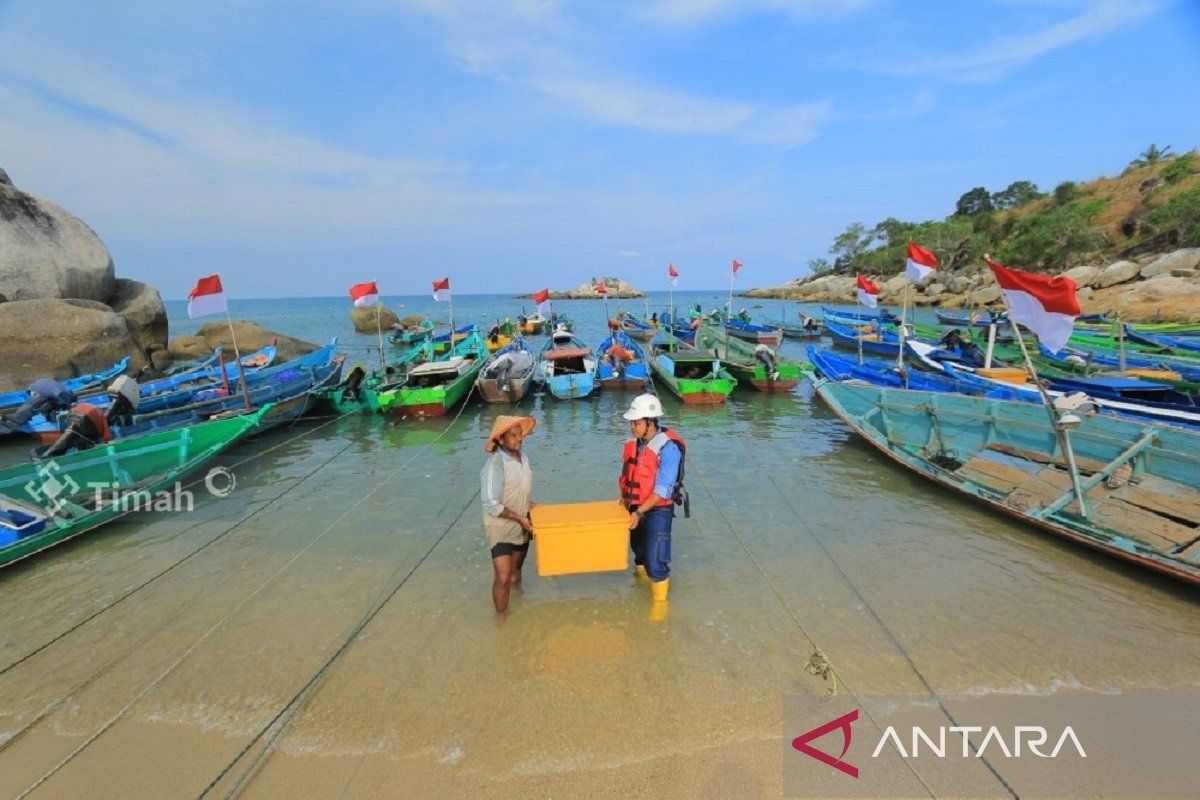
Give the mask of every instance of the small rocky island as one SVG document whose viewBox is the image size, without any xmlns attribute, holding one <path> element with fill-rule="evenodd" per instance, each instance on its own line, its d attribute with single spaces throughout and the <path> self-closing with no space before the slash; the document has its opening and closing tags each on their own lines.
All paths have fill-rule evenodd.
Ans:
<svg viewBox="0 0 1200 800">
<path fill-rule="evenodd" d="M 600 278 L 592 278 L 588 281 L 572 289 L 564 291 L 550 291 L 550 300 L 570 300 L 603 299 L 604 295 L 597 291 L 598 285 L 602 282 L 607 290 L 607 296 L 611 299 L 625 299 L 646 297 L 645 293 L 620 278 L 614 277 L 604 277 Z M 532 294 L 519 295 L 519 299 L 532 299 Z"/>
</svg>

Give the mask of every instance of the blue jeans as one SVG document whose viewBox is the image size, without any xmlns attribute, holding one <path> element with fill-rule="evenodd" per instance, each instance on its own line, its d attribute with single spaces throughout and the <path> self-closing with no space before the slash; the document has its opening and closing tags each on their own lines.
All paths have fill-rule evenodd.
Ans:
<svg viewBox="0 0 1200 800">
<path fill-rule="evenodd" d="M 630 541 L 635 559 L 635 564 L 644 566 L 651 581 L 658 582 L 664 580 L 669 576 L 669 564 L 671 556 L 671 534 L 674 512 L 674 506 L 665 506 L 648 511 L 642 518 L 639 525 L 630 533 Z"/>
</svg>

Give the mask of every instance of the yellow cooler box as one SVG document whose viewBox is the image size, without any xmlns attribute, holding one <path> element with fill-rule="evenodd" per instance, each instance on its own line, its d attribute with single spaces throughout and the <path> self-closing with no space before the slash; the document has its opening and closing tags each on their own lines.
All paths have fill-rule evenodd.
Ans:
<svg viewBox="0 0 1200 800">
<path fill-rule="evenodd" d="M 531 511 L 535 540 L 535 548 L 538 576 L 546 576 L 624 570 L 628 568 L 629 539 L 629 513 L 614 500 L 596 502 L 541 505 Z"/>
</svg>

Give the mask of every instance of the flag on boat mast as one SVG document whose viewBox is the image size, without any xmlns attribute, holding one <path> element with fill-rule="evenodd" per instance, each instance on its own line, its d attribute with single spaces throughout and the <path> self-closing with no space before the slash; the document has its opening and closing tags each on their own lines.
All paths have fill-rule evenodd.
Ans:
<svg viewBox="0 0 1200 800">
<path fill-rule="evenodd" d="M 672 287 L 677 287 L 678 285 L 679 274 L 672 264 L 669 264 L 668 271 L 669 280 Z"/>
<path fill-rule="evenodd" d="M 937 269 L 938 260 L 932 252 L 917 245 L 910 239 L 908 245 L 908 253 L 906 265 L 906 277 L 911 281 L 918 282 Z"/>
<path fill-rule="evenodd" d="M 188 315 L 190 319 L 221 313 L 228 313 L 227 299 L 222 286 L 219 274 L 215 274 L 199 279 L 193 289 L 189 292 Z"/>
<path fill-rule="evenodd" d="M 737 260 L 733 260 L 731 264 L 732 274 L 735 276 L 743 265 Z"/>
<path fill-rule="evenodd" d="M 550 294 L 548 288 L 545 288 L 531 296 L 536 305 L 538 313 L 545 315 L 549 310 L 549 304 Z"/>
<path fill-rule="evenodd" d="M 1081 313 L 1076 294 L 1076 283 L 1070 278 L 1062 275 L 1052 278 L 1009 268 L 992 260 L 985 254 L 984 259 L 996 279 L 1008 305 L 1011 320 L 1024 325 L 1036 334 L 1040 343 L 1055 354 L 1066 344 L 1072 332 L 1075 320 Z"/>
<path fill-rule="evenodd" d="M 438 302 L 446 302 L 451 299 L 450 284 L 450 279 L 447 277 L 439 281 L 432 282 L 433 288 L 433 299 Z"/>
<path fill-rule="evenodd" d="M 602 279 L 595 287 L 595 291 L 599 294 L 605 296 L 607 299 L 608 292 L 607 287 Z"/>
<path fill-rule="evenodd" d="M 378 305 L 380 300 L 376 281 L 369 282 L 356 284 L 350 287 L 349 293 L 355 307 L 366 307 Z"/>
<path fill-rule="evenodd" d="M 880 289 L 875 283 L 858 272 L 856 292 L 859 302 L 865 305 L 873 308 L 877 306 Z"/>
</svg>

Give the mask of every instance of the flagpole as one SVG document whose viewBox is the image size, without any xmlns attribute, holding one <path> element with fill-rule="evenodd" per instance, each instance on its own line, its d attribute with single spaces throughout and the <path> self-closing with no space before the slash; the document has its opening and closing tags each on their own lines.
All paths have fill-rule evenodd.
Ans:
<svg viewBox="0 0 1200 800">
<path fill-rule="evenodd" d="M 456 331 L 454 319 L 453 304 L 453 294 L 452 289 L 447 289 L 449 308 L 450 327 L 449 338 L 449 347 L 447 360 L 454 357 L 455 353 L 455 335 Z"/>
<path fill-rule="evenodd" d="M 904 356 L 906 333 L 906 318 L 909 299 L 909 289 L 912 281 L 906 277 L 904 296 L 902 308 L 902 312 L 899 329 L 899 347 L 897 361 L 897 369 L 902 375 L 904 368 Z M 880 331 L 881 339 L 883 334 L 882 317 L 881 320 Z"/>
<path fill-rule="evenodd" d="M 1047 390 L 1041 383 L 1020 331 L 1018 323 L 1012 318 L 1012 309 L 993 270 L 993 277 L 1001 291 L 1001 297 L 1005 305 L 1009 321 L 1023 356 L 1029 374 L 1042 398 L 1049 420 L 1066 458 L 1075 494 L 1083 517 L 1088 518 L 1089 512 L 1073 450 L 1067 429 L 1061 425 L 1055 408 Z M 985 260 L 990 261 L 990 256 L 985 254 Z"/>
<path fill-rule="evenodd" d="M 376 308 L 377 310 L 377 329 L 381 366 L 381 376 L 386 380 L 386 358 L 384 352 L 384 346 L 383 342 L 381 317 L 382 311 L 382 302 L 381 298 L 377 296 Z M 377 290 L 377 280 L 375 283 Z"/>
<path fill-rule="evenodd" d="M 239 378 L 239 382 L 243 393 L 246 410 L 251 412 L 252 408 L 249 393 L 241 360 L 240 352 L 230 314 L 226 303 L 226 312 L 227 322 L 231 335 L 231 339 L 235 355 Z"/>
</svg>

